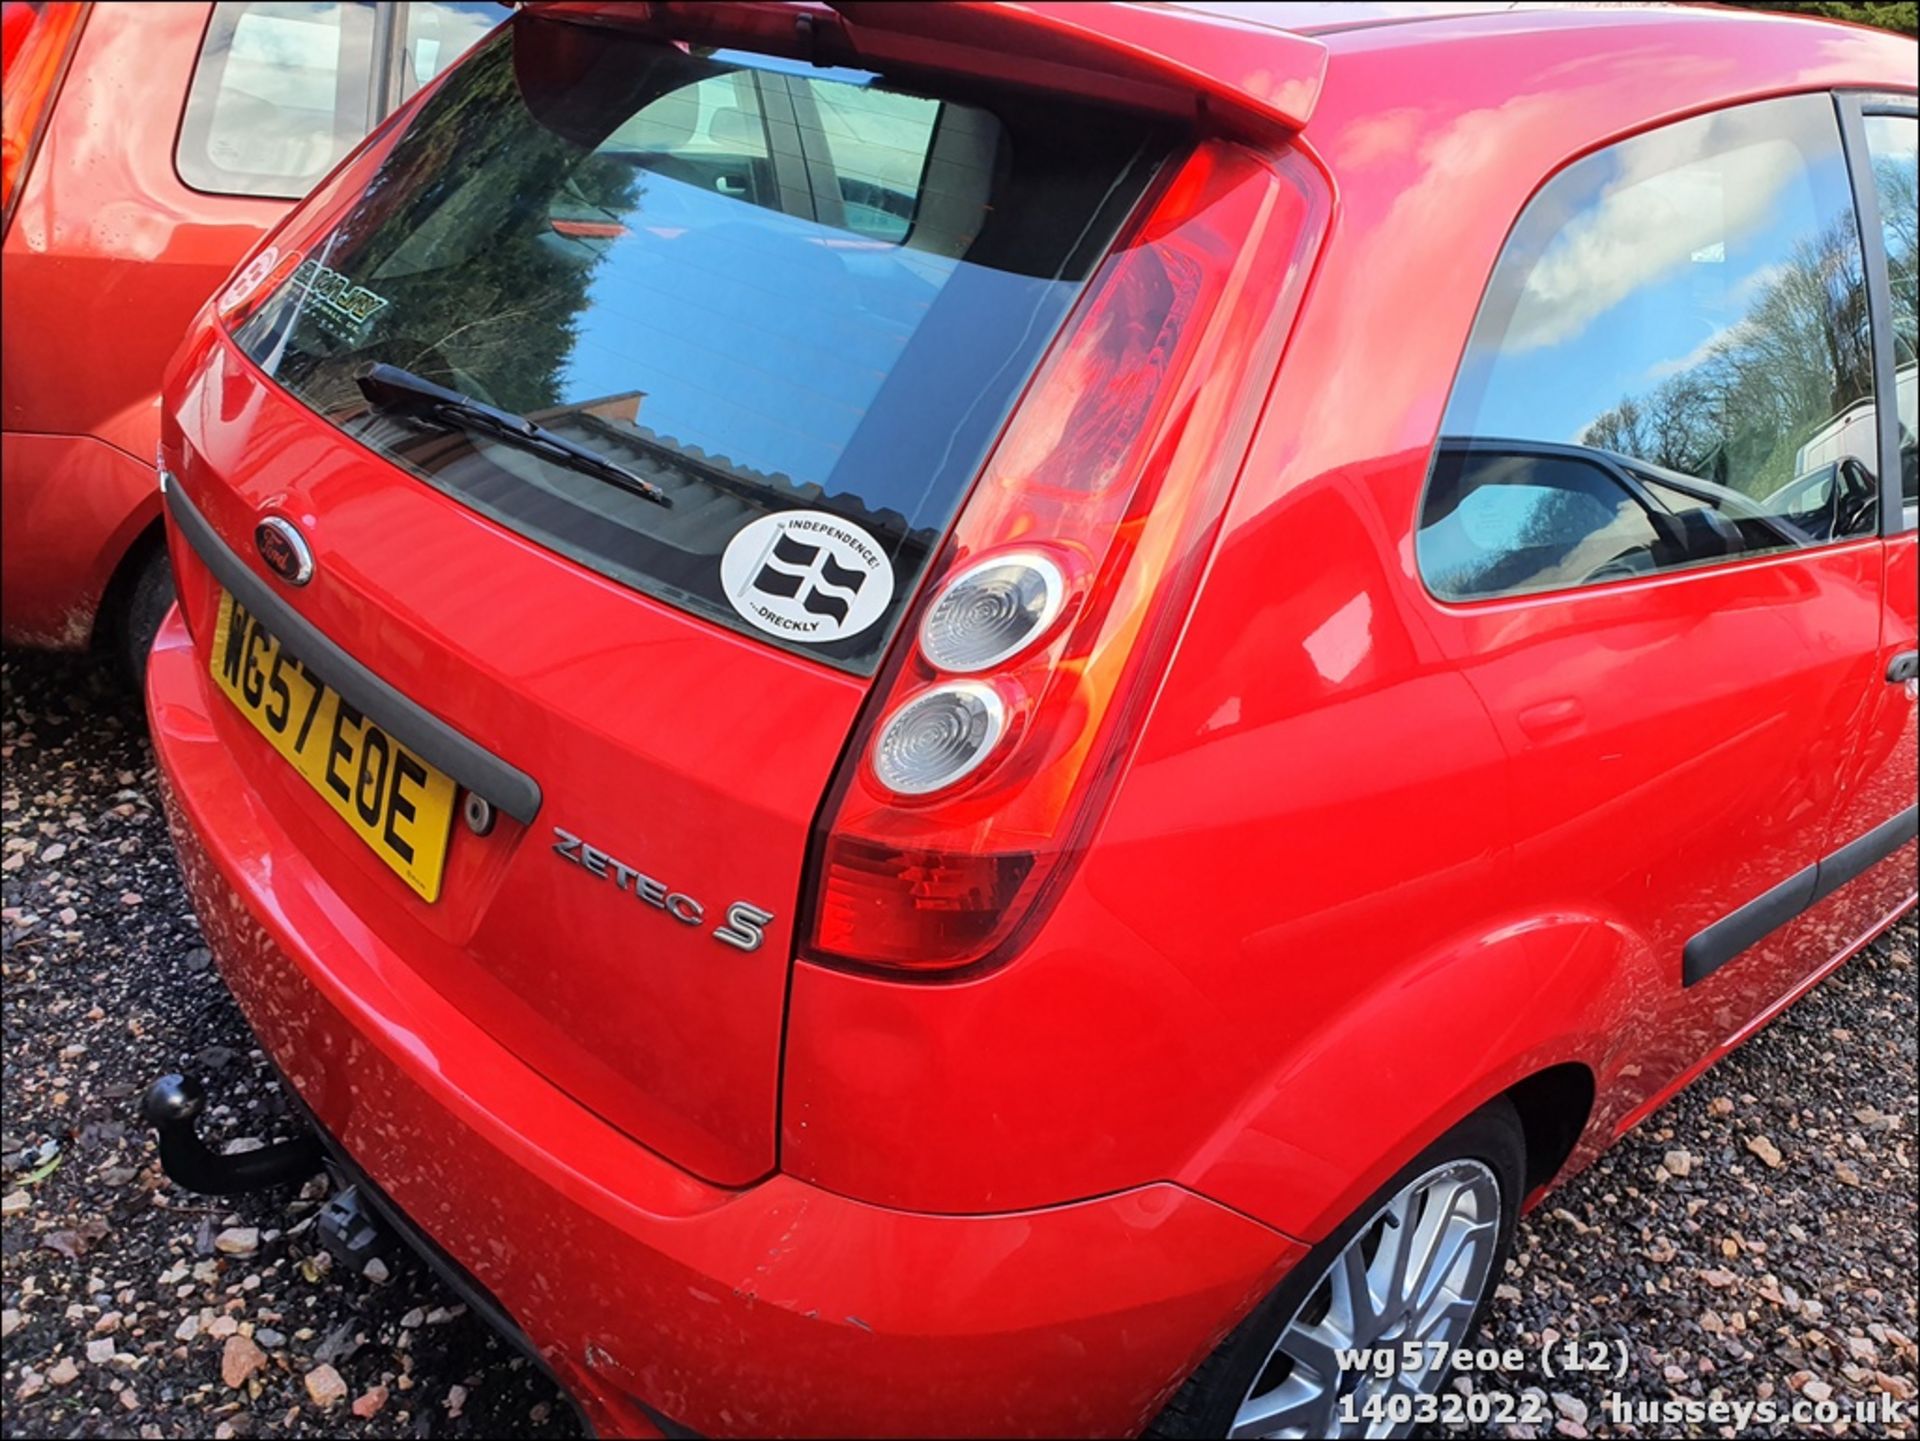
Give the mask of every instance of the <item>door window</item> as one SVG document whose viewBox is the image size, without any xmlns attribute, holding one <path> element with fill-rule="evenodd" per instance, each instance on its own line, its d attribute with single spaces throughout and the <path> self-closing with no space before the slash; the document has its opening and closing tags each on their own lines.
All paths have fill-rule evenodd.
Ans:
<svg viewBox="0 0 1920 1441">
<path fill-rule="evenodd" d="M 1867 535 L 1878 526 L 1878 490 L 1869 315 L 1857 222 L 1833 102 L 1820 95 L 1743 106 L 1664 127 L 1587 156 L 1550 180 L 1521 217 L 1489 284 L 1447 412 L 1422 515 L 1418 549 L 1422 574 L 1437 595 L 1457 599 L 1559 589 Z"/>
</svg>

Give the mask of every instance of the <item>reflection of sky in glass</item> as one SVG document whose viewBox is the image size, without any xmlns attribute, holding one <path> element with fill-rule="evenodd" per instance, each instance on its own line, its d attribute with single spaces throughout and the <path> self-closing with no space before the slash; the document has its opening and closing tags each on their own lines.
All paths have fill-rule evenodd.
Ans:
<svg viewBox="0 0 1920 1441">
<path fill-rule="evenodd" d="M 1838 152 L 1813 157 L 1781 139 L 1755 137 L 1742 145 L 1741 129 L 1768 123 L 1751 107 L 1669 127 L 1602 153 L 1566 172 L 1549 194 L 1559 204 L 1531 213 L 1515 240 L 1539 242 L 1542 222 L 1559 227 L 1525 278 L 1497 353 L 1482 353 L 1464 370 L 1446 425 L 1448 432 L 1570 441 L 1625 397 L 1641 397 L 1704 360 L 1716 341 L 1732 333 L 1783 267 L 1796 240 L 1814 235 L 1848 203 Z"/>
<path fill-rule="evenodd" d="M 636 158 L 637 204 L 623 215 L 597 210 L 593 218 L 625 226 L 617 238 L 599 241 L 559 389 L 568 403 L 638 390 L 646 393 L 637 421 L 655 433 L 756 472 L 777 473 L 916 518 L 949 462 L 978 450 L 1014 377 L 1007 367 L 1055 324 L 1077 287 L 955 260 L 987 199 L 990 177 L 977 158 L 952 150 L 923 181 L 937 117 L 947 130 L 998 135 L 998 122 L 967 107 L 874 90 L 870 74 L 721 51 L 712 56 L 744 67 L 663 96 L 619 127 L 601 149 L 604 156 L 652 150 L 694 173 L 671 176 Z M 843 226 L 789 213 L 796 197 L 748 194 L 769 162 L 756 72 L 804 83 L 807 103 L 792 105 L 786 146 L 818 147 Z M 924 223 L 914 208 L 923 184 L 944 198 L 945 217 Z M 894 215 L 874 210 L 859 184 L 893 191 L 904 208 Z M 927 342 L 912 344 L 931 315 Z"/>
</svg>

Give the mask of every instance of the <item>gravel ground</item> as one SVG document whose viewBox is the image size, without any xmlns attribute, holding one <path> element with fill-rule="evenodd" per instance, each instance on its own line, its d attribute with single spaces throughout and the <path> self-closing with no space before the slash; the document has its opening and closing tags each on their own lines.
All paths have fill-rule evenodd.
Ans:
<svg viewBox="0 0 1920 1441">
<path fill-rule="evenodd" d="M 218 1079 L 224 1101 L 205 1127 L 213 1136 L 276 1139 L 290 1131 L 274 1078 L 208 960 L 175 874 L 137 705 L 87 661 L 18 655 L 5 659 L 0 727 L 4 985 L 3 1370 L 0 1406 L 8 1436 L 576 1435 L 574 1416 L 546 1379 L 466 1313 L 422 1265 L 397 1257 L 384 1281 L 329 1270 L 311 1230 L 318 1186 L 211 1201 L 171 1189 L 134 1111 L 142 1086 L 160 1071 L 189 1064 Z M 1493 1435 L 1736 1435 L 1735 1427 L 1611 1423 L 1602 1398 L 1900 1398 L 1906 1420 L 1808 1430 L 1753 1425 L 1748 1434 L 1914 1435 L 1916 1300 L 1916 933 L 1912 917 L 1656 1116 L 1525 1223 L 1486 1344 L 1526 1351 L 1520 1371 L 1478 1379 L 1479 1390 L 1548 1398 L 1547 1425 L 1492 1428 Z M 1556 1336 L 1626 1342 L 1625 1378 L 1544 1373 L 1538 1352 Z"/>
</svg>

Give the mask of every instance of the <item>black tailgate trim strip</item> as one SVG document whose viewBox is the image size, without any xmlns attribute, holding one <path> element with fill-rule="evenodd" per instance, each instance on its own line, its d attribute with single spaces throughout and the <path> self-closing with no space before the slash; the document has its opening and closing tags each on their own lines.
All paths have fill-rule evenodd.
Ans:
<svg viewBox="0 0 1920 1441">
<path fill-rule="evenodd" d="M 1683 986 L 1693 986 L 1772 932 L 1889 856 L 1920 834 L 1920 806 L 1912 806 L 1704 929 L 1687 942 L 1683 952 Z"/>
<path fill-rule="evenodd" d="M 215 577 L 286 646 L 369 720 L 498 809 L 527 825 L 535 819 L 543 799 L 536 780 L 467 737 L 394 688 L 317 629 L 262 580 L 219 537 L 174 479 L 169 478 L 163 491 L 174 524 Z"/>
</svg>

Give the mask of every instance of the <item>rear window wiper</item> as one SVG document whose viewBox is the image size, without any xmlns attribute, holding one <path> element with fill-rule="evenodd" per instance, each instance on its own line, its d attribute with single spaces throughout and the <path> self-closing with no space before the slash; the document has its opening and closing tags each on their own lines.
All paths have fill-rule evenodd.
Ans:
<svg viewBox="0 0 1920 1441">
<path fill-rule="evenodd" d="M 615 463 L 593 449 L 547 429 L 526 418 L 492 406 L 392 365 L 377 362 L 357 377 L 358 386 L 372 408 L 388 413 L 432 420 L 451 427 L 474 430 L 511 445 L 537 453 L 578 472 L 594 476 L 655 504 L 671 507 L 671 498 L 657 485 Z"/>
</svg>

